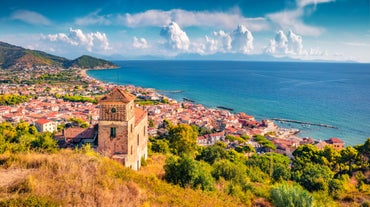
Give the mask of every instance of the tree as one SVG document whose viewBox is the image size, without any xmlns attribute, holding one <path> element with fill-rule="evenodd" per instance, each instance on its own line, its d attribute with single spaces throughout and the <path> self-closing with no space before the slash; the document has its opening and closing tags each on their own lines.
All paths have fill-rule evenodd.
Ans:
<svg viewBox="0 0 370 207">
<path fill-rule="evenodd" d="M 310 193 L 298 186 L 293 186 L 286 184 L 283 184 L 271 189 L 270 194 L 272 202 L 276 207 L 312 207 L 314 204 L 314 198 Z"/>
<path fill-rule="evenodd" d="M 209 146 L 202 149 L 200 153 L 196 158 L 198 160 L 203 160 L 208 163 L 212 165 L 214 162 L 220 159 L 224 159 L 228 158 L 228 155 L 225 148 L 227 146 L 223 146 L 217 143 L 215 145 Z"/>
<path fill-rule="evenodd" d="M 152 144 L 151 149 L 153 152 L 157 152 L 165 154 L 170 152 L 169 144 L 168 140 L 162 139 L 156 139 L 152 141 Z"/>
<path fill-rule="evenodd" d="M 285 180 L 289 180 L 291 178 L 291 174 L 290 169 L 282 164 L 279 163 L 275 163 L 273 167 L 273 169 L 272 178 L 276 181 Z"/>
<path fill-rule="evenodd" d="M 181 155 L 183 154 L 194 155 L 197 149 L 197 139 L 198 135 L 196 131 L 194 131 L 192 127 L 188 125 L 184 124 L 179 124 L 179 125 L 172 127 L 170 127 L 168 138 L 170 143 L 170 147 L 172 150 L 174 154 Z"/>
<path fill-rule="evenodd" d="M 342 181 L 338 179 L 333 179 L 329 181 L 329 186 L 328 184 L 329 190 L 328 188 L 329 195 L 330 195 L 335 198 L 338 198 L 340 194 L 344 191 L 344 186 L 343 181 Z"/>
<path fill-rule="evenodd" d="M 67 120 L 72 122 L 72 125 L 77 126 L 83 128 L 88 128 L 89 126 L 89 124 L 82 119 L 80 118 L 72 118 L 74 117 L 70 118 Z"/>
<path fill-rule="evenodd" d="M 358 150 L 361 160 L 362 163 L 361 163 L 363 167 L 366 167 L 368 169 L 370 165 L 370 138 L 368 138 L 363 145 L 360 145 L 355 148 Z"/>
<path fill-rule="evenodd" d="M 212 174 L 216 179 L 217 180 L 221 177 L 222 177 L 226 180 L 230 180 L 239 178 L 245 175 L 246 169 L 244 165 L 237 163 L 233 163 L 228 160 L 223 159 L 214 163 L 213 168 Z"/>
<path fill-rule="evenodd" d="M 327 166 L 332 170 L 334 171 L 337 170 L 338 161 L 339 161 L 341 155 L 340 155 L 339 151 L 335 150 L 332 146 L 328 145 L 324 147 L 324 148 L 321 152 L 321 158 L 320 156 L 321 163 Z"/>
<path fill-rule="evenodd" d="M 307 145 L 300 145 L 293 153 L 294 158 L 293 163 L 293 167 L 292 167 L 294 171 L 297 170 L 303 169 L 308 163 L 319 163 L 319 151 L 316 146 L 309 144 L 305 144 Z"/>
<path fill-rule="evenodd" d="M 349 172 L 352 173 L 352 164 L 355 160 L 358 154 L 358 151 L 354 148 L 351 146 L 349 146 L 342 150 L 341 151 L 341 163 L 348 163 L 349 168 Z"/>
<path fill-rule="evenodd" d="M 154 120 L 153 119 L 149 119 L 149 127 L 154 127 Z"/>
<path fill-rule="evenodd" d="M 328 190 L 328 185 L 330 181 L 333 177 L 333 173 L 327 166 L 323 166 L 319 164 L 314 164 L 308 163 L 305 167 L 301 172 L 301 174 L 298 179 L 299 180 L 295 180 L 300 184 L 306 189 L 310 191 L 315 191 L 324 190 L 324 191 Z"/>
<path fill-rule="evenodd" d="M 211 175 L 209 165 L 203 162 L 196 161 L 190 157 L 185 155 L 186 156 L 178 157 L 172 156 L 167 158 L 165 166 L 164 164 L 165 176 L 165 180 L 174 184 L 178 184 L 182 187 L 186 187 L 188 186 L 192 188 L 196 188 L 200 187 L 203 190 L 213 190 L 214 180 Z"/>
</svg>

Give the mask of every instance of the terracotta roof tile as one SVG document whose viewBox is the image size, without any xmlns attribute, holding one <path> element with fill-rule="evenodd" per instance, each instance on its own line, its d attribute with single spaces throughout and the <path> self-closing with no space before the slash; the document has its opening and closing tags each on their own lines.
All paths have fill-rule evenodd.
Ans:
<svg viewBox="0 0 370 207">
<path fill-rule="evenodd" d="M 335 138 L 331 138 L 327 140 L 324 141 L 331 144 L 336 143 L 344 143 L 341 139 L 337 138 L 333 137 Z"/>
<path fill-rule="evenodd" d="M 131 101 L 136 99 L 136 96 L 128 92 L 127 92 L 121 88 L 117 87 L 116 87 L 107 95 L 103 97 L 99 100 L 99 103 L 114 102 L 120 102 L 127 103 Z"/>
<path fill-rule="evenodd" d="M 36 120 L 36 123 L 41 124 L 45 124 L 50 122 L 50 120 L 44 119 L 40 119 Z"/>
<path fill-rule="evenodd" d="M 135 125 L 138 125 L 143 119 L 147 114 L 146 111 L 143 110 L 139 108 L 135 108 L 134 110 L 135 120 Z"/>
<path fill-rule="evenodd" d="M 95 133 L 94 128 L 68 128 L 64 130 L 64 135 L 66 139 L 74 139 L 93 138 Z"/>
</svg>

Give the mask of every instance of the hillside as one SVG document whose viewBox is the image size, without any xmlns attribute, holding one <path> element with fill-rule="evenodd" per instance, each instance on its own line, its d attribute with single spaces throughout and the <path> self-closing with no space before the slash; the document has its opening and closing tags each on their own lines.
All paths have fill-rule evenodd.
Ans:
<svg viewBox="0 0 370 207">
<path fill-rule="evenodd" d="M 116 67 L 115 65 L 110 62 L 105 60 L 92 57 L 90 56 L 84 55 L 74 60 L 68 62 L 64 65 L 68 68 L 69 67 L 75 67 L 87 69 L 94 69 L 109 68 Z"/>
<path fill-rule="evenodd" d="M 110 68 L 117 67 L 116 65 L 108 61 L 103 60 L 88 56 L 82 56 L 74 60 L 69 60 L 65 58 L 57 56 L 52 55 L 41 51 L 27 49 L 0 41 L 0 68 L 4 69 L 25 68 L 30 68 L 36 66 L 50 66 L 66 68 L 70 67 L 89 68 Z"/>
<path fill-rule="evenodd" d="M 78 151 L 66 150 L 61 150 L 60 152 L 52 154 L 29 153 L 15 154 L 4 154 L 0 155 L 0 175 L 9 182 L 0 183 L 0 206 L 245 206 L 239 199 L 219 192 L 208 192 L 186 188 L 169 184 L 157 178 L 156 171 L 152 169 L 153 165 L 159 161 L 163 163 L 165 158 L 162 154 L 154 156 L 155 161 L 149 161 L 148 167 L 144 167 L 140 172 L 136 172 L 124 167 L 116 162 L 104 157 L 98 155 L 91 150 L 82 150 Z"/>
</svg>

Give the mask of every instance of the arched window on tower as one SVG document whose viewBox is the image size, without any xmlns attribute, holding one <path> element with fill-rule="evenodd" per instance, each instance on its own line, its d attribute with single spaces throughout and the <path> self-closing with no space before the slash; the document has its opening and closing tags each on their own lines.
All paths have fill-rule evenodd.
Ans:
<svg viewBox="0 0 370 207">
<path fill-rule="evenodd" d="M 131 156 L 133 153 L 133 146 L 131 144 Z"/>
<path fill-rule="evenodd" d="M 139 142 L 140 138 L 139 133 L 137 136 L 137 144 L 139 147 L 140 140 Z"/>
</svg>

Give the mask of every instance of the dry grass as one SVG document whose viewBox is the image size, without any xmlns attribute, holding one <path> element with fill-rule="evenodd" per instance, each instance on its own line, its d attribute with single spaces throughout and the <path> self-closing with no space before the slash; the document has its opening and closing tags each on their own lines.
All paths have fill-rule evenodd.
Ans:
<svg viewBox="0 0 370 207">
<path fill-rule="evenodd" d="M 153 155 L 147 166 L 138 173 L 122 166 L 116 162 L 91 152 L 77 152 L 70 150 L 62 150 L 58 153 L 54 154 L 43 154 L 33 153 L 6 155 L 0 156 L 0 168 L 4 174 L 25 171 L 30 172 L 26 174 L 18 173 L 17 182 L 11 182 L 7 187 L 0 190 L 0 206 L 246 206 L 240 201 L 219 191 L 213 192 L 204 192 L 200 190 L 186 189 L 176 186 L 167 183 L 158 178 L 164 175 L 163 166 L 166 157 L 162 155 Z"/>
<path fill-rule="evenodd" d="M 139 172 L 141 174 L 147 176 L 154 176 L 158 178 L 163 178 L 165 173 L 163 166 L 164 166 L 166 158 L 166 156 L 162 154 L 153 154 L 152 156 L 147 159 L 147 166 L 141 168 Z"/>
</svg>

